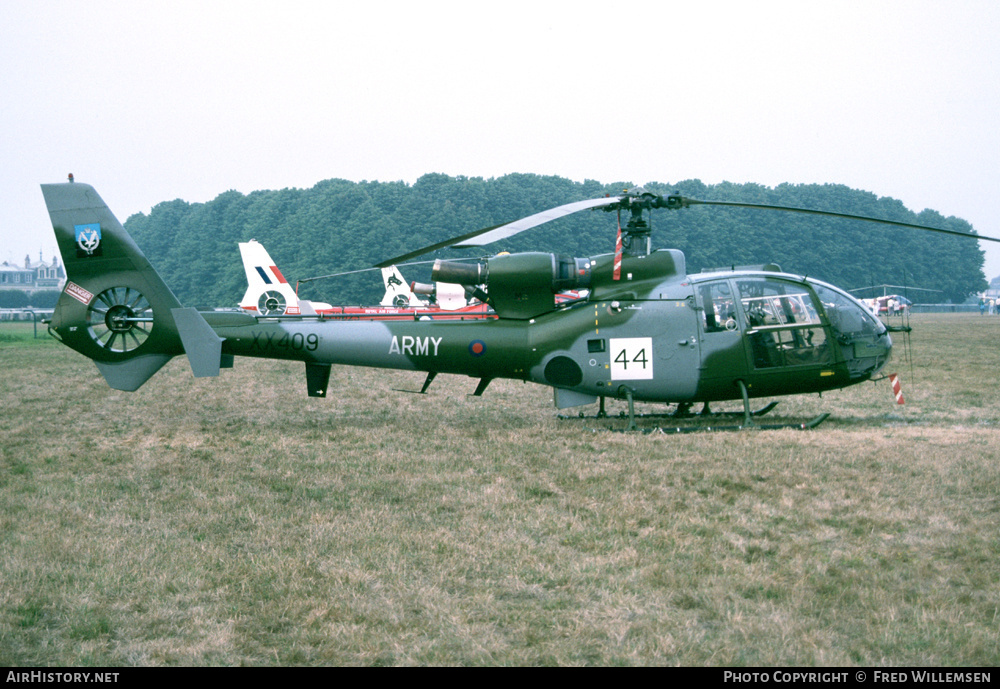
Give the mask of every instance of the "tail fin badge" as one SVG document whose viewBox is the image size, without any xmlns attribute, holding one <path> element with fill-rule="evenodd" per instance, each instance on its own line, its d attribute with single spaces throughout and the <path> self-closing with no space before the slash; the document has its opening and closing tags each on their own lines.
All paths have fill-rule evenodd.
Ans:
<svg viewBox="0 0 1000 689">
<path fill-rule="evenodd" d="M 75 236 L 77 247 L 77 258 L 102 255 L 101 244 L 101 228 L 99 223 L 89 223 L 91 224 L 75 225 Z"/>
</svg>

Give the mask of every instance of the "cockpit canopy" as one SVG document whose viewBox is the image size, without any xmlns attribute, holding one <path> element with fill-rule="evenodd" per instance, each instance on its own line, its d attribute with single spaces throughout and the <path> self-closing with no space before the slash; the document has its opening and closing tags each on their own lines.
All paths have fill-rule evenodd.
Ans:
<svg viewBox="0 0 1000 689">
<path fill-rule="evenodd" d="M 696 300 L 702 315 L 703 332 L 739 331 L 744 334 L 754 370 L 765 370 L 812 365 L 828 366 L 843 360 L 853 380 L 869 378 L 888 362 L 891 345 L 885 326 L 858 300 L 832 285 L 816 280 L 787 275 L 744 272 L 725 276 L 713 275 L 695 283 Z"/>
</svg>

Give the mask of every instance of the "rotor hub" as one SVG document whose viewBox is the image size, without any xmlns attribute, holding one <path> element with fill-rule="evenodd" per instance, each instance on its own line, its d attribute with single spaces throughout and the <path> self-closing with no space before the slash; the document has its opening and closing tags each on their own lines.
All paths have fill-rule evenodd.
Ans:
<svg viewBox="0 0 1000 689">
<path fill-rule="evenodd" d="M 122 333 L 127 332 L 134 327 L 130 319 L 134 318 L 136 314 L 132 308 L 124 304 L 117 304 L 110 308 L 104 318 L 105 324 L 111 332 Z"/>
</svg>

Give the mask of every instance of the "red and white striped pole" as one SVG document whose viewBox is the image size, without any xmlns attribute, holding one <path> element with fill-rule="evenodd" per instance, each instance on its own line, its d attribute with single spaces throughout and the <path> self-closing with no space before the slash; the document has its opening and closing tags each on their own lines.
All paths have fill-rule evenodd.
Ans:
<svg viewBox="0 0 1000 689">
<path fill-rule="evenodd" d="M 620 209 L 618 212 L 618 231 L 617 235 L 615 253 L 613 271 L 613 280 L 618 281 L 620 279 L 622 260 L 622 240 L 620 222 Z"/>
<path fill-rule="evenodd" d="M 906 404 L 901 391 L 901 386 L 898 374 L 893 373 L 888 376 L 898 405 Z"/>
</svg>

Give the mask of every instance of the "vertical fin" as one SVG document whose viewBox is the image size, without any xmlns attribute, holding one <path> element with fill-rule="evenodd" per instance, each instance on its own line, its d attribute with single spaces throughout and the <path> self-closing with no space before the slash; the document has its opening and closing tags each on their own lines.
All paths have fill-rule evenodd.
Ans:
<svg viewBox="0 0 1000 689">
<path fill-rule="evenodd" d="M 67 276 L 67 282 L 54 311 L 50 326 L 62 343 L 94 360 L 110 386 L 122 390 L 136 390 L 173 356 L 185 353 L 171 311 L 182 306 L 93 187 L 73 182 L 41 186 Z"/>
<path fill-rule="evenodd" d="M 332 365 L 328 364 L 319 364 L 306 362 L 307 389 L 309 397 L 316 397 L 325 398 L 328 387 Z"/>
<path fill-rule="evenodd" d="M 403 279 L 402 275 L 395 265 L 381 268 L 385 290 L 384 296 L 380 302 L 380 306 L 395 307 L 403 307 L 412 306 L 417 307 L 426 305 L 412 290 L 409 283 Z"/>
<path fill-rule="evenodd" d="M 223 339 L 219 337 L 200 313 L 194 307 L 172 309 L 172 313 L 193 373 L 194 377 L 213 377 L 219 375 L 222 357 L 221 348 Z"/>
<path fill-rule="evenodd" d="M 240 302 L 242 308 L 252 311 L 259 311 L 262 297 L 270 292 L 279 295 L 282 299 L 273 301 L 277 304 L 283 303 L 285 309 L 299 305 L 299 300 L 294 290 L 281 273 L 265 248 L 254 239 L 249 242 L 238 243 L 248 284 L 248 288 Z M 272 313 L 262 315 L 276 315 Z"/>
<path fill-rule="evenodd" d="M 115 363 L 95 361 L 96 366 L 109 386 L 113 389 L 124 391 L 135 391 L 140 387 L 172 358 L 171 356 L 152 354 L 130 359 L 119 363 Z"/>
</svg>

